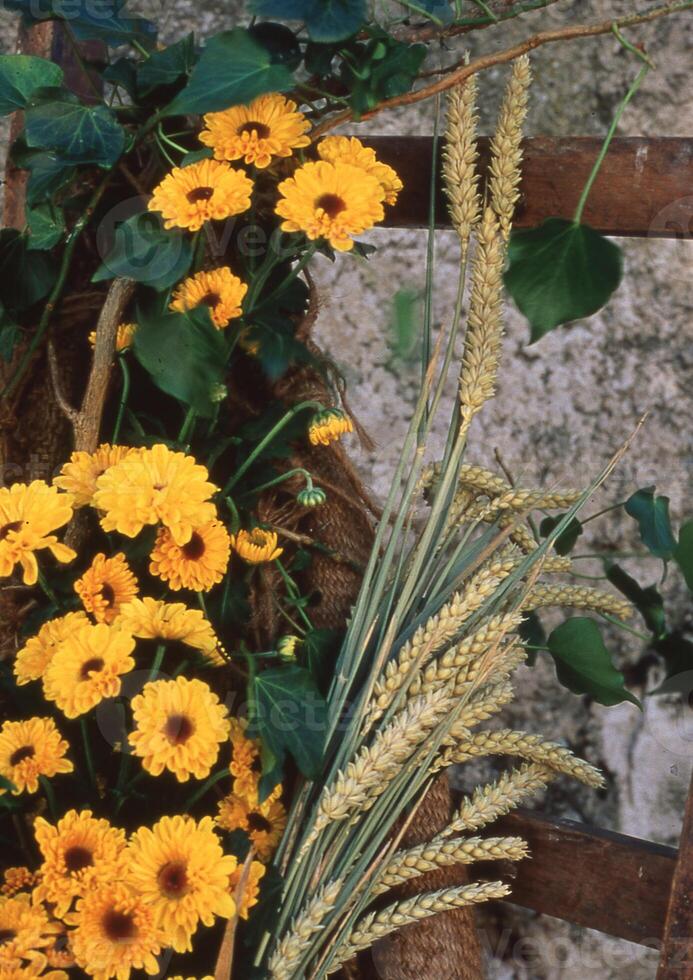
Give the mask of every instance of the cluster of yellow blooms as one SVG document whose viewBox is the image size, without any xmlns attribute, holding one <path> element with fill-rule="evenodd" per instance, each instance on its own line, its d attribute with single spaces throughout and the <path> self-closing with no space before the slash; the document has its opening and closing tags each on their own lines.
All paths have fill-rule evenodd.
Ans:
<svg viewBox="0 0 693 980">
<path fill-rule="evenodd" d="M 167 228 L 179 227 L 197 232 L 206 221 L 228 218 L 250 209 L 253 182 L 244 171 L 231 167 L 230 162 L 241 160 L 260 169 L 268 168 L 275 159 L 288 157 L 310 143 L 309 123 L 294 102 L 275 92 L 259 97 L 247 106 L 238 106 L 204 116 L 205 127 L 199 136 L 202 143 L 213 150 L 213 157 L 171 171 L 157 187 L 149 203 L 149 209 L 161 213 Z M 377 160 L 375 152 L 353 137 L 327 137 L 317 145 L 318 160 L 302 163 L 291 176 L 279 183 L 276 212 L 283 220 L 281 228 L 288 232 L 303 232 L 310 240 L 325 239 L 338 251 L 352 250 L 354 238 L 384 219 L 384 204 L 393 205 L 403 185 L 393 168 Z M 176 294 L 174 309 L 185 309 L 204 301 L 214 308 L 212 315 L 217 326 L 225 326 L 244 296 L 246 287 L 225 268 L 187 280 Z"/>
<path fill-rule="evenodd" d="M 166 948 L 181 953 L 192 951 L 192 938 L 200 926 L 213 926 L 216 917 L 247 916 L 257 902 L 265 865 L 253 859 L 239 888 L 244 868 L 233 855 L 225 854 L 211 817 L 164 816 L 151 827 L 139 827 L 128 838 L 123 830 L 87 810 L 71 810 L 53 824 L 37 816 L 33 832 L 42 863 L 34 874 L 24 867 L 7 869 L 0 900 L 0 977 L 68 980 L 64 970 L 76 965 L 98 980 L 127 980 L 133 968 L 154 975 L 161 969 L 156 957 Z"/>
</svg>

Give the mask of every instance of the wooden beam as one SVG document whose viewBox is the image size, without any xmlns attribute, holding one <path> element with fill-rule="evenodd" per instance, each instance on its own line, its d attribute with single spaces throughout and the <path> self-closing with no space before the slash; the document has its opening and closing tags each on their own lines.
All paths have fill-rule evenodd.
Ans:
<svg viewBox="0 0 693 980">
<path fill-rule="evenodd" d="M 516 871 L 510 901 L 515 904 L 645 946 L 657 947 L 663 936 L 667 906 L 676 860 L 675 849 L 571 821 L 547 819 L 525 811 L 519 811 L 504 818 L 493 826 L 493 832 L 520 836 L 528 842 L 532 858 L 512 866 Z"/>
<path fill-rule="evenodd" d="M 583 220 L 606 235 L 633 237 L 692 238 L 693 234 L 693 138 L 615 138 L 586 205 Z M 589 137 L 563 138 L 535 137 L 524 141 L 523 176 L 515 226 L 521 228 L 535 226 L 549 216 L 572 218 L 581 192 L 601 146 L 601 140 Z M 389 209 L 386 224 L 392 227 L 425 227 L 428 223 L 428 206 L 432 156 L 431 137 L 393 137 L 364 139 L 376 151 L 379 157 L 397 169 L 405 185 L 396 208 Z M 437 197 L 437 215 L 440 228 L 449 225 L 444 196 L 440 187 Z M 482 138 L 480 169 L 485 174 L 488 165 L 489 141 Z"/>
<path fill-rule="evenodd" d="M 693 778 L 692 778 L 681 835 L 677 862 L 674 874 L 666 920 L 663 948 L 656 980 L 693 980 Z"/>
</svg>

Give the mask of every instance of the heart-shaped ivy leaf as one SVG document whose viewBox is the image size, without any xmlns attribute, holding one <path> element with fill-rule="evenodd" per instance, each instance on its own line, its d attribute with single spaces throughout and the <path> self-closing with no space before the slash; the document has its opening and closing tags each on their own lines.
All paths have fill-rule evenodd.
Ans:
<svg viewBox="0 0 693 980">
<path fill-rule="evenodd" d="M 613 666 L 609 652 L 594 621 L 585 617 L 576 617 L 567 620 L 552 632 L 548 639 L 548 647 L 554 659 L 558 678 L 562 684 L 574 693 L 589 695 L 602 704 L 609 706 L 628 701 L 640 706 L 638 699 L 625 689 L 623 675 Z"/>
<path fill-rule="evenodd" d="M 303 21 L 306 25 L 311 40 L 326 43 L 342 40 L 356 33 L 368 16 L 367 0 L 252 0 L 250 7 L 253 13 L 266 17 L 288 20 Z"/>
<path fill-rule="evenodd" d="M 690 591 L 693 592 L 693 518 L 684 523 L 681 527 L 679 533 L 679 540 L 674 553 L 674 557 L 682 572 L 687 585 Z"/>
<path fill-rule="evenodd" d="M 26 112 L 25 128 L 27 146 L 50 150 L 57 154 L 65 164 L 96 164 L 110 167 L 123 153 L 125 139 L 124 131 L 106 105 L 85 106 L 72 93 L 59 89 L 42 89 L 40 101 L 30 105 Z"/>
<path fill-rule="evenodd" d="M 258 96 L 267 92 L 279 92 L 288 90 L 293 85 L 293 75 L 284 65 L 273 63 L 270 52 L 251 38 L 247 31 L 239 29 L 219 33 L 208 41 L 185 87 L 164 110 L 165 114 L 170 115 L 219 111 L 238 104 L 246 104 Z"/>
<path fill-rule="evenodd" d="M 117 226 L 111 248 L 91 281 L 98 282 L 118 277 L 130 279 L 146 284 L 157 290 L 165 290 L 185 276 L 192 262 L 192 247 L 190 239 L 181 232 L 173 230 L 165 230 L 159 217 L 149 212 L 143 212 L 132 216 Z"/>
<path fill-rule="evenodd" d="M 655 487 L 648 487 L 637 490 L 626 502 L 624 508 L 627 514 L 635 519 L 639 526 L 641 540 L 652 554 L 664 560 L 668 560 L 673 557 L 676 546 L 676 542 L 670 522 L 669 511 L 669 498 L 665 496 L 655 496 Z"/>
<path fill-rule="evenodd" d="M 4 115 L 25 107 L 34 91 L 45 86 L 60 86 L 63 80 L 63 71 L 59 66 L 43 58 L 28 55 L 15 54 L 0 56 L 0 115 Z"/>
<path fill-rule="evenodd" d="M 623 261 L 621 249 L 588 226 L 559 218 L 550 218 L 537 228 L 513 232 L 508 249 L 509 263 L 505 275 L 505 284 L 517 306 L 531 323 L 531 344 L 559 325 L 592 315 L 605 305 L 621 281 Z"/>
</svg>

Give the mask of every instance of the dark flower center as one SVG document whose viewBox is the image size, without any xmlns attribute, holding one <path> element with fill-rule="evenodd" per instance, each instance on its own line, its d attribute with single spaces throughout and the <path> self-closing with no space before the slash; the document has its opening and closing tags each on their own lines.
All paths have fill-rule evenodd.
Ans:
<svg viewBox="0 0 693 980">
<path fill-rule="evenodd" d="M 212 308 L 216 306 L 220 301 L 221 298 L 218 293 L 211 291 L 201 297 L 200 304 Z"/>
<path fill-rule="evenodd" d="M 182 548 L 183 553 L 186 558 L 193 561 L 198 560 L 202 557 L 205 552 L 205 544 L 201 535 L 196 532 L 193 532 L 190 539 Z"/>
<path fill-rule="evenodd" d="M 253 831 L 267 832 L 268 833 L 271 831 L 272 827 L 271 823 L 264 817 L 260 814 L 252 811 L 248 816 L 248 821 L 249 829 Z"/>
<path fill-rule="evenodd" d="M 0 540 L 4 540 L 8 535 L 11 531 L 17 531 L 22 527 L 22 522 L 18 521 L 14 521 L 6 524 L 0 527 Z"/>
<path fill-rule="evenodd" d="M 11 929 L 2 929 L 0 932 L 0 945 L 2 945 L 9 942 L 17 936 L 16 932 Z"/>
<path fill-rule="evenodd" d="M 188 202 L 192 204 L 210 200 L 214 192 L 214 188 L 206 186 L 202 186 L 193 189 L 186 195 Z"/>
<path fill-rule="evenodd" d="M 125 913 L 114 909 L 110 909 L 105 914 L 102 921 L 103 928 L 108 938 L 114 942 L 131 939 L 137 935 L 137 931 L 133 916 L 129 913 Z"/>
<path fill-rule="evenodd" d="M 180 745 L 188 741 L 194 731 L 194 727 L 190 719 L 183 715 L 172 715 L 167 718 L 164 728 L 164 733 L 171 744 Z"/>
<path fill-rule="evenodd" d="M 157 876 L 157 880 L 162 893 L 169 898 L 181 898 L 188 890 L 188 880 L 185 863 L 180 862 L 169 862 L 161 868 Z"/>
<path fill-rule="evenodd" d="M 271 134 L 271 130 L 266 124 L 255 121 L 248 121 L 237 128 L 237 134 L 241 135 L 247 132 L 250 136 L 254 130 L 257 134 L 257 137 L 261 139 L 267 139 Z"/>
<path fill-rule="evenodd" d="M 10 757 L 9 762 L 10 766 L 15 766 L 27 759 L 34 757 L 35 753 L 35 748 L 30 745 L 19 747 Z"/>
<path fill-rule="evenodd" d="M 85 868 L 93 865 L 93 857 L 91 851 L 85 847 L 76 845 L 67 849 L 64 855 L 65 865 L 68 872 L 75 873 Z"/>
<path fill-rule="evenodd" d="M 340 196 L 330 193 L 325 193 L 318 198 L 315 202 L 315 207 L 323 209 L 330 218 L 334 218 L 340 213 L 346 209 L 346 204 Z"/>
<path fill-rule="evenodd" d="M 115 592 L 112 586 L 107 583 L 103 583 L 101 590 L 101 594 L 107 606 L 109 607 L 113 606 L 115 599 Z"/>
<path fill-rule="evenodd" d="M 84 662 L 80 671 L 80 679 L 85 680 L 89 679 L 91 673 L 101 671 L 105 665 L 103 658 L 95 657 Z"/>
</svg>

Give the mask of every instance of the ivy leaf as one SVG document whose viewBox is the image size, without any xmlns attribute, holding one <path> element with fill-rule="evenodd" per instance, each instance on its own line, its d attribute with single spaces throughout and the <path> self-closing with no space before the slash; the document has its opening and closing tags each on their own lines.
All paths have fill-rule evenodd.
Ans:
<svg viewBox="0 0 693 980">
<path fill-rule="evenodd" d="M 11 154 L 12 160 L 16 166 L 29 171 L 29 178 L 27 186 L 27 203 L 30 208 L 50 198 L 74 177 L 76 170 L 74 166 L 66 163 L 57 155 L 53 152 L 28 148 L 22 139 L 13 145 Z"/>
<path fill-rule="evenodd" d="M 622 253 L 620 248 L 590 227 L 560 218 L 549 218 L 536 228 L 512 233 L 508 249 L 509 263 L 505 275 L 505 285 L 517 306 L 531 323 L 531 344 L 559 325 L 590 316 L 604 306 L 620 283 L 622 276 Z"/>
<path fill-rule="evenodd" d="M 625 689 L 623 675 L 613 666 L 609 652 L 605 646 L 599 630 L 593 620 L 583 617 L 576 617 L 567 620 L 552 632 L 548 639 L 548 647 L 554 659 L 558 678 L 563 685 L 576 694 L 588 694 L 600 703 L 609 706 L 628 700 L 640 707 L 638 699 Z"/>
<path fill-rule="evenodd" d="M 269 52 L 272 62 L 276 64 L 283 64 L 291 71 L 295 71 L 300 65 L 302 58 L 301 48 L 295 34 L 287 27 L 281 24 L 266 21 L 257 23 L 248 28 L 249 35 Z"/>
<path fill-rule="evenodd" d="M 557 553 L 562 556 L 568 555 L 573 549 L 579 537 L 583 532 L 583 527 L 581 523 L 577 518 L 573 518 L 562 532 L 558 536 L 554 542 L 554 548 Z M 564 518 L 566 514 L 560 514 L 546 517 L 542 520 L 539 529 L 540 533 L 543 537 L 547 537 L 561 522 Z"/>
<path fill-rule="evenodd" d="M 538 650 L 533 648 L 540 647 L 546 647 L 547 640 L 545 631 L 539 615 L 534 610 L 525 614 L 519 626 L 517 631 L 523 643 L 529 646 L 527 650 L 527 662 L 528 666 L 533 666 L 536 661 Z"/>
<path fill-rule="evenodd" d="M 97 164 L 103 166 L 111 166 L 123 152 L 125 141 L 125 132 L 105 105 L 84 106 L 73 94 L 61 89 L 43 89 L 40 102 L 32 104 L 26 111 L 25 124 L 26 143 L 30 146 L 54 151 L 65 164 Z"/>
<path fill-rule="evenodd" d="M 284 20 L 296 20 L 305 22 L 311 41 L 332 42 L 341 40 L 355 34 L 368 17 L 368 6 L 366 0 L 251 0 L 250 10 L 257 15 Z"/>
<path fill-rule="evenodd" d="M 305 662 L 318 688 L 322 694 L 327 695 L 332 677 L 332 667 L 336 661 L 339 650 L 340 631 L 333 629 L 310 629 L 303 638 L 303 654 Z"/>
<path fill-rule="evenodd" d="M 273 63 L 269 51 L 258 43 L 243 29 L 236 29 L 215 35 L 208 41 L 185 87 L 163 111 L 168 115 L 214 112 L 236 105 L 247 103 L 258 96 L 267 92 L 279 92 L 289 90 L 293 83 L 292 74 L 285 66 Z"/>
<path fill-rule="evenodd" d="M 693 644 L 678 631 L 674 631 L 656 642 L 655 648 L 665 662 L 667 673 L 666 678 L 661 685 L 649 693 L 654 694 L 664 694 L 679 693 L 689 698 L 691 691 L 691 673 L 693 669 Z"/>
<path fill-rule="evenodd" d="M 0 115 L 4 115 L 25 107 L 34 91 L 45 86 L 60 86 L 64 77 L 62 69 L 57 65 L 43 58 L 28 55 L 15 54 L 0 56 Z"/>
<path fill-rule="evenodd" d="M 326 727 L 326 704 L 308 670 L 295 664 L 289 664 L 268 669 L 257 674 L 254 679 L 251 700 L 252 714 L 250 719 L 255 733 L 265 742 L 280 765 L 288 753 L 293 757 L 301 773 L 308 779 L 315 779 L 320 775 Z"/>
<path fill-rule="evenodd" d="M 665 496 L 655 497 L 655 486 L 638 489 L 626 502 L 624 508 L 627 514 L 635 519 L 639 526 L 641 539 L 650 552 L 657 557 L 667 560 L 673 557 L 677 545 L 671 526 L 669 514 L 669 498 Z"/>
<path fill-rule="evenodd" d="M 216 409 L 215 390 L 223 382 L 226 360 L 226 344 L 222 334 L 212 323 L 207 308 L 199 307 L 186 313 L 167 313 L 160 316 L 139 321 L 133 347 L 137 359 L 160 389 L 192 407 L 202 416 L 211 417 Z"/>
<path fill-rule="evenodd" d="M 104 80 L 121 86 L 130 96 L 134 100 L 137 94 L 137 72 L 139 67 L 139 63 L 130 58 L 122 57 L 108 65 L 103 71 L 102 76 Z"/>
<path fill-rule="evenodd" d="M 190 239 L 181 232 L 164 229 L 160 217 L 150 212 L 143 212 L 132 216 L 117 226 L 112 245 L 102 264 L 94 274 L 91 281 L 98 282 L 118 277 L 131 279 L 146 284 L 157 290 L 165 290 L 185 276 L 192 261 L 192 247 Z"/>
<path fill-rule="evenodd" d="M 153 52 L 147 60 L 142 63 L 137 72 L 137 83 L 139 92 L 145 95 L 157 88 L 175 84 L 184 76 L 190 73 L 195 63 L 196 57 L 194 34 L 190 33 L 179 41 L 163 50 Z"/>
<path fill-rule="evenodd" d="M 54 247 L 61 239 L 65 231 L 65 222 L 62 210 L 50 202 L 46 202 L 27 210 L 27 221 L 29 233 L 28 248 L 32 250 L 48 250 Z"/>
<path fill-rule="evenodd" d="M 674 552 L 674 558 L 679 566 L 690 591 L 693 592 L 693 518 L 681 526 L 679 534 L 679 540 Z"/>
<path fill-rule="evenodd" d="M 0 301 L 6 310 L 13 311 L 24 310 L 47 296 L 55 283 L 57 272 L 52 258 L 42 252 L 28 250 L 26 240 L 17 230 L 3 228 L 0 232 Z"/>
<path fill-rule="evenodd" d="M 65 0 L 42 0 L 38 3 L 34 0 L 5 0 L 4 7 L 9 10 L 23 14 L 25 19 L 29 23 L 50 19 L 58 19 L 66 21 L 72 34 L 79 40 L 99 40 L 111 46 L 118 46 L 136 39 L 150 47 L 156 36 L 156 27 L 152 22 L 140 17 L 131 17 L 123 13 L 128 0 L 100 0 L 96 3 L 92 0 L 71 0 L 66 5 Z"/>
<path fill-rule="evenodd" d="M 666 634 L 666 620 L 662 596 L 654 585 L 644 588 L 622 568 L 616 564 L 611 564 L 606 567 L 606 578 L 624 595 L 631 601 L 641 615 L 645 623 L 655 637 L 660 638 Z"/>
</svg>

